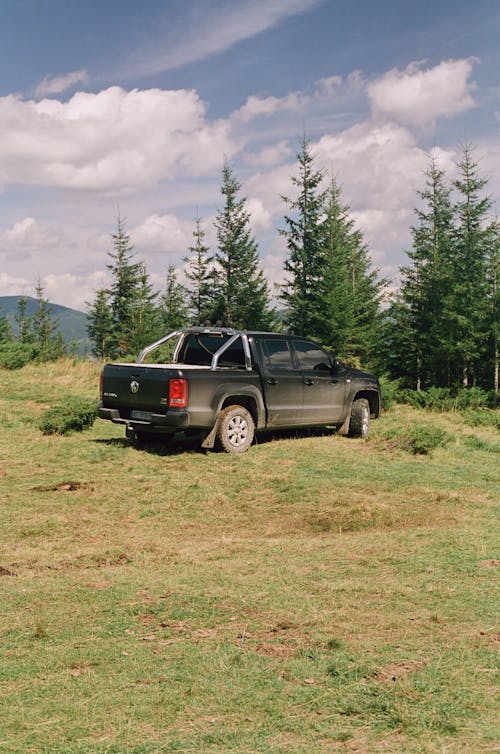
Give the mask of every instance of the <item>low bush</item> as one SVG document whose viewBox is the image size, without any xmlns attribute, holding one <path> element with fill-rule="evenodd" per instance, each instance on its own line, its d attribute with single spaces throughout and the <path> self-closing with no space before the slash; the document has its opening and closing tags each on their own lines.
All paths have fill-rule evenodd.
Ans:
<svg viewBox="0 0 500 754">
<path fill-rule="evenodd" d="M 500 430 L 500 410 L 492 410 L 484 408 L 471 408 L 461 412 L 461 416 L 467 425 L 476 427 L 478 426 L 493 427 Z"/>
<path fill-rule="evenodd" d="M 466 447 L 468 447 L 474 450 L 479 450 L 491 453 L 500 453 L 500 443 L 493 443 L 481 437 L 474 435 L 467 435 L 463 441 Z"/>
<path fill-rule="evenodd" d="M 34 345 L 10 342 L 0 346 L 0 367 L 6 369 L 11 370 L 20 369 L 34 359 L 35 355 Z"/>
<path fill-rule="evenodd" d="M 421 408 L 438 412 L 455 411 L 461 411 L 469 408 L 471 409 L 486 408 L 490 402 L 490 397 L 486 391 L 476 387 L 453 390 L 449 388 L 431 387 L 426 390 L 418 390 L 405 389 L 397 391 L 394 396 L 396 401 L 410 405 L 416 408 Z"/>
<path fill-rule="evenodd" d="M 429 425 L 416 425 L 405 429 L 397 428 L 389 430 L 384 433 L 383 437 L 387 442 L 391 449 L 398 449 L 406 451 L 416 455 L 427 455 L 437 447 L 444 446 L 449 442 L 451 438 L 445 431 L 440 428 Z"/>
<path fill-rule="evenodd" d="M 44 412 L 39 423 L 39 427 L 43 434 L 57 434 L 64 435 L 74 431 L 82 431 L 91 427 L 95 421 L 96 415 L 96 401 L 91 401 L 79 398 L 67 399 L 64 404 L 54 406 Z"/>
</svg>

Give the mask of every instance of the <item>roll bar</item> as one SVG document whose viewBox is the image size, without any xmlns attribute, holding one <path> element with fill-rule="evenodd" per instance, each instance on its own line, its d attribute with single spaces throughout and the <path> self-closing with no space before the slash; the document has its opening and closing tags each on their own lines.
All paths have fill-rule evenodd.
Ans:
<svg viewBox="0 0 500 754">
<path fill-rule="evenodd" d="M 178 357 L 186 335 L 195 334 L 207 334 L 226 335 L 230 336 L 213 355 L 210 367 L 211 370 L 216 370 L 221 356 L 229 347 L 239 339 L 241 339 L 245 358 L 245 366 L 246 370 L 252 370 L 251 355 L 247 332 L 239 330 L 234 330 L 227 328 L 183 328 L 174 331 L 145 347 L 140 353 L 137 359 L 138 364 L 143 363 L 144 359 L 149 353 L 168 341 L 178 336 L 178 338 L 173 355 L 173 363 L 178 363 Z"/>
</svg>

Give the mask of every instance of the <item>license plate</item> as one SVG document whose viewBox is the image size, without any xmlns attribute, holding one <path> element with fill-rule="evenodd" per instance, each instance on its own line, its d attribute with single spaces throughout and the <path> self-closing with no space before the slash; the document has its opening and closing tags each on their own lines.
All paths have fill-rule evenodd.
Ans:
<svg viewBox="0 0 500 754">
<path fill-rule="evenodd" d="M 131 410 L 130 414 L 130 418 L 145 421 L 151 421 L 151 412 L 142 411 L 138 410 Z"/>
</svg>

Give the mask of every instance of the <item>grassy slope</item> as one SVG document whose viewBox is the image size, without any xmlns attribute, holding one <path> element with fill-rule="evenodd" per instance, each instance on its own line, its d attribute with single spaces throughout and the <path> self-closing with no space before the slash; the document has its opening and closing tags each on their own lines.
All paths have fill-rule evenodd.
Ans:
<svg viewBox="0 0 500 754">
<path fill-rule="evenodd" d="M 41 410 L 67 394 L 92 397 L 96 392 L 97 366 L 66 363 L 0 373 L 0 567 L 16 575 L 1 577 L 0 752 L 76 754 L 170 752 L 485 752 L 495 750 L 494 653 L 499 634 L 495 626 L 495 502 L 499 494 L 498 433 L 466 426 L 458 416 L 427 415 L 399 407 L 374 424 L 370 442 L 323 435 L 261 442 L 241 458 L 183 448 L 155 452 L 136 449 L 123 439 L 123 429 L 98 421 L 92 431 L 67 437 L 43 437 L 36 425 Z M 385 429 L 416 422 L 444 425 L 454 441 L 426 458 L 394 450 L 381 438 Z M 480 438 L 474 450 L 469 437 Z"/>
</svg>

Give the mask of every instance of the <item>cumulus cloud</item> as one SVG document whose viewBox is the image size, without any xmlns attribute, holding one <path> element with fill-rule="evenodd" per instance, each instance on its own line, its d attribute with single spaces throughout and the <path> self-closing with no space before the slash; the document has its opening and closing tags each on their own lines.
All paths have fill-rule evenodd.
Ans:
<svg viewBox="0 0 500 754">
<path fill-rule="evenodd" d="M 13 295 L 20 295 L 20 293 L 26 293 L 26 290 L 32 291 L 33 287 L 33 280 L 29 280 L 25 277 L 17 275 L 11 275 L 4 272 L 0 272 L 0 295 L 4 296 Z"/>
<path fill-rule="evenodd" d="M 0 234 L 0 250 L 13 257 L 28 252 L 43 252 L 49 249 L 59 246 L 64 236 L 63 229 L 59 226 L 40 223 L 34 217 L 27 217 L 15 223 L 12 227 L 5 230 Z"/>
<path fill-rule="evenodd" d="M 245 123 L 260 116 L 270 116 L 280 112 L 304 110 L 311 98 L 306 95 L 298 92 L 293 92 L 282 98 L 271 96 L 263 98 L 256 96 L 249 96 L 246 102 L 243 106 L 233 113 L 233 118 Z"/>
<path fill-rule="evenodd" d="M 193 244 L 193 235 L 194 223 L 182 220 L 172 214 L 159 215 L 155 213 L 146 218 L 143 223 L 133 229 L 131 233 L 135 247 L 142 252 L 159 252 L 179 254 L 186 254 L 189 246 Z"/>
<path fill-rule="evenodd" d="M 3 182 L 92 190 L 127 189 L 147 186 L 178 174 L 203 175 L 220 165 L 222 155 L 231 156 L 235 148 L 231 141 L 229 123 L 221 120 L 210 123 L 205 119 L 205 107 L 196 92 L 184 90 L 169 91 L 157 89 L 127 91 L 116 86 L 96 93 L 77 93 L 67 102 L 50 99 L 27 101 L 16 95 L 0 98 L 0 127 L 2 134 L 0 145 L 0 160 Z"/>
<path fill-rule="evenodd" d="M 255 167 L 269 167 L 281 163 L 289 157 L 292 151 L 287 140 L 282 140 L 278 142 L 264 147 L 258 152 L 253 151 L 248 153 L 243 156 L 244 161 L 249 165 Z"/>
<path fill-rule="evenodd" d="M 88 84 L 88 74 L 86 70 L 80 70 L 57 76 L 51 78 L 47 76 L 37 85 L 35 92 L 37 97 L 44 97 L 53 94 L 59 94 L 79 84 Z"/>
<path fill-rule="evenodd" d="M 67 272 L 59 274 L 48 274 L 42 277 L 42 283 L 45 295 L 50 301 L 82 311 L 87 311 L 87 303 L 93 300 L 98 289 L 107 287 L 109 284 L 108 276 L 104 270 L 99 270 L 86 275 L 80 275 L 73 273 Z"/>
<path fill-rule="evenodd" d="M 405 124 L 421 126 L 431 123 L 438 117 L 452 117 L 475 106 L 473 94 L 476 87 L 475 83 L 469 80 L 475 59 L 464 59 L 444 61 L 431 68 L 423 69 L 423 63 L 412 63 L 403 70 L 393 69 L 387 72 L 367 85 L 367 91 L 374 114 L 390 118 Z"/>
</svg>

